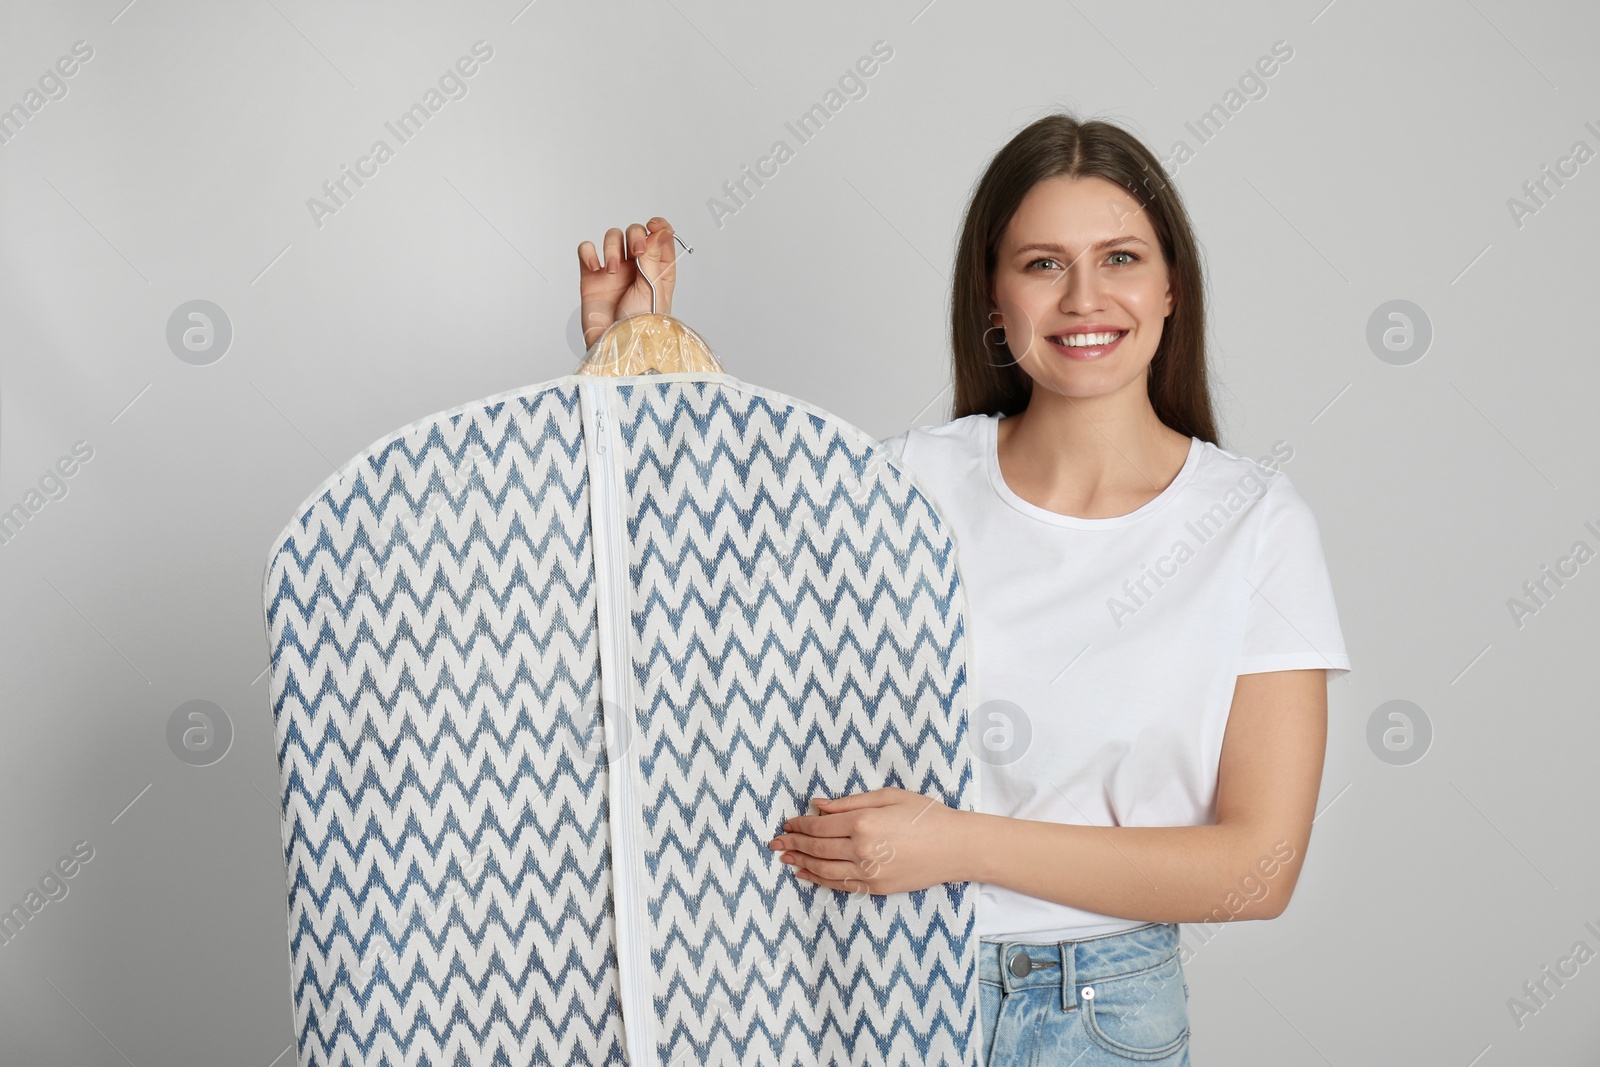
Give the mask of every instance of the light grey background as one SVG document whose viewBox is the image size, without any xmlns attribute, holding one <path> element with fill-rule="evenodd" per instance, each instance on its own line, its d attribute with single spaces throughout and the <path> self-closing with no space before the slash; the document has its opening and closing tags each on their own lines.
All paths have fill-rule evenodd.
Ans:
<svg viewBox="0 0 1600 1067">
<path fill-rule="evenodd" d="M 338 465 L 388 431 L 444 407 L 568 373 L 576 366 L 576 244 L 660 213 L 688 240 L 674 312 L 705 334 L 731 373 L 819 404 L 880 437 L 949 418 L 948 282 L 961 211 L 983 165 L 1018 128 L 1058 106 L 1125 124 L 1165 158 L 1180 139 L 1196 153 L 1175 172 L 1207 256 L 1216 395 L 1226 449 L 1257 458 L 1288 442 L 1287 470 L 1318 516 L 1354 671 L 1330 689 L 1330 744 L 1312 847 L 1291 907 L 1278 921 L 1233 924 L 1203 942 L 1186 926 L 1195 1064 L 1592 1064 L 1600 1047 L 1600 963 L 1588 962 L 1519 1026 L 1507 1002 L 1583 943 L 1600 949 L 1593 783 L 1600 744 L 1594 663 L 1600 563 L 1587 563 L 1519 626 L 1508 602 L 1581 541 L 1600 548 L 1593 409 L 1600 377 L 1590 325 L 1600 163 L 1581 167 L 1519 223 L 1509 202 L 1581 142 L 1600 149 L 1595 8 L 1575 3 L 1014 3 L 486 2 L 51 2 L 0 6 L 0 108 L 17 103 L 80 40 L 94 55 L 0 149 L 0 510 L 25 502 L 80 440 L 94 453 L 1 549 L 0 910 L 18 904 L 80 840 L 95 854 L 0 954 L 0 1063 L 89 1065 L 292 1064 L 286 902 L 261 600 L 264 554 L 299 502 Z M 479 41 L 494 56 L 320 228 L 307 205 Z M 168 348 L 168 317 L 197 298 L 223 308 L 234 334 L 224 358 L 197 367 Z M 224 758 L 197 768 L 169 748 L 168 720 L 188 700 L 214 701 L 234 729 Z M 1393 766 L 1367 741 L 1373 713 L 1390 700 L 1413 701 L 1434 731 L 1425 758 Z M 1389 300 L 1413 301 L 1434 331 L 1424 356 L 1397 366 L 1368 345 L 1368 320 Z M 809 144 L 785 129 L 881 39 L 894 54 Z M 1190 127 L 1280 42 L 1294 52 L 1203 145 Z M 707 202 L 784 138 L 796 153 L 736 214 L 717 220 Z"/>
</svg>

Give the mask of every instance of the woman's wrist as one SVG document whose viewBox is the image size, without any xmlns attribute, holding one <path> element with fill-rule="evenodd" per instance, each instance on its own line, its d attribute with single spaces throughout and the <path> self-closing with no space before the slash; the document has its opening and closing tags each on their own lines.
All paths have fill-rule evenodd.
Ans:
<svg viewBox="0 0 1600 1067">
<path fill-rule="evenodd" d="M 993 831 L 992 818 L 982 813 L 963 809 L 953 809 L 956 817 L 952 821 L 953 836 L 952 853 L 955 858 L 955 876 L 950 881 L 979 882 L 988 880 L 988 837 Z"/>
</svg>

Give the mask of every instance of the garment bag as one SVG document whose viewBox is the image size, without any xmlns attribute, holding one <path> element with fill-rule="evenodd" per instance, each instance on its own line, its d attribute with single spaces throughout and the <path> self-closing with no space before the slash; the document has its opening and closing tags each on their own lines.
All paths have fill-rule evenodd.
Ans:
<svg viewBox="0 0 1600 1067">
<path fill-rule="evenodd" d="M 654 313 L 625 319 L 598 341 L 576 373 L 457 406 L 394 431 L 354 457 L 303 501 L 269 551 L 263 589 L 282 811 L 292 995 L 300 1067 L 347 1065 L 978 1065 L 976 884 L 950 883 L 904 894 L 848 893 L 800 881 L 766 844 L 813 798 L 898 786 L 973 810 L 979 781 L 968 738 L 969 646 L 955 545 L 931 500 L 870 436 L 813 405 L 729 375 L 687 326 Z"/>
</svg>

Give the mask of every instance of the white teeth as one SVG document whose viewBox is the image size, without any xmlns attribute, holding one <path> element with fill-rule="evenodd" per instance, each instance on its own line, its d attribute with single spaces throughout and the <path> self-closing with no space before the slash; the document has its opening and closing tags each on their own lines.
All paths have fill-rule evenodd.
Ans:
<svg viewBox="0 0 1600 1067">
<path fill-rule="evenodd" d="M 1052 339 L 1069 347 L 1091 347 L 1109 344 L 1121 336 L 1124 331 L 1089 334 L 1077 334 L 1064 337 L 1057 337 Z"/>
</svg>

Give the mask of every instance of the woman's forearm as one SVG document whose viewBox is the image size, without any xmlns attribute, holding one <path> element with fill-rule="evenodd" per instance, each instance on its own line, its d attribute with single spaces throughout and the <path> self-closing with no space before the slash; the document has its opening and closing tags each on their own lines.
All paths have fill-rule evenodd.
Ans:
<svg viewBox="0 0 1600 1067">
<path fill-rule="evenodd" d="M 1254 828 L 1240 824 L 1166 827 L 1099 827 L 1014 818 L 963 811 L 965 880 L 983 882 L 1083 910 L 1130 919 L 1154 922 L 1194 922 L 1273 918 L 1284 910 L 1304 852 L 1283 839 L 1268 841 Z"/>
</svg>

